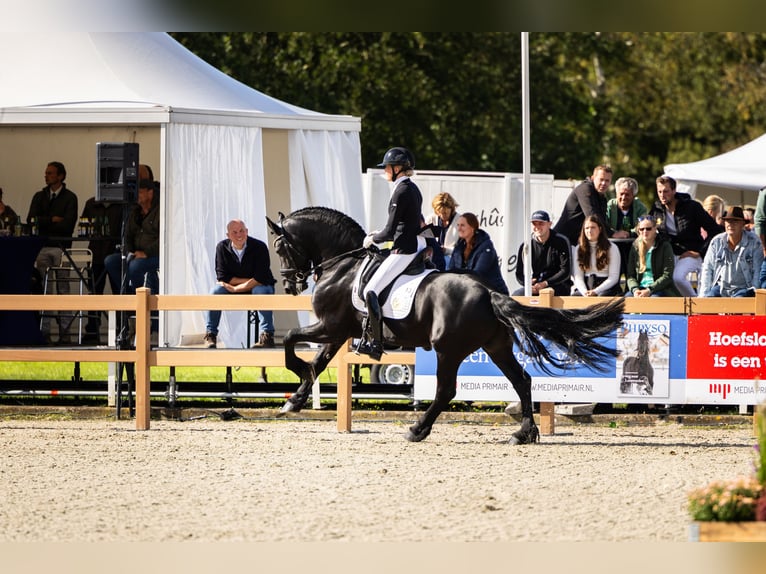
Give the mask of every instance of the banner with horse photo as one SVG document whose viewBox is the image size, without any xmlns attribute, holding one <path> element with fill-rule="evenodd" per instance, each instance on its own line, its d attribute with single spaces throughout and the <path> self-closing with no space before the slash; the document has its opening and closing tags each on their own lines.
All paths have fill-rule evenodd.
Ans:
<svg viewBox="0 0 766 574">
<path fill-rule="evenodd" d="M 534 401 L 557 402 L 590 402 L 651 403 L 660 398 L 662 402 L 685 403 L 687 321 L 685 316 L 638 314 L 626 314 L 621 328 L 601 342 L 617 351 L 617 357 L 605 362 L 601 371 L 570 361 L 563 369 L 547 364 L 547 371 L 515 346 L 514 353 L 517 360 L 532 377 L 532 396 Z M 464 360 L 458 372 L 456 400 L 475 401 L 516 401 L 518 398 L 511 384 L 480 348 Z M 436 357 L 434 352 L 417 348 L 416 353 L 414 396 L 415 400 L 432 400 L 436 386 Z M 551 355 L 566 363 L 566 350 L 549 347 Z"/>
</svg>

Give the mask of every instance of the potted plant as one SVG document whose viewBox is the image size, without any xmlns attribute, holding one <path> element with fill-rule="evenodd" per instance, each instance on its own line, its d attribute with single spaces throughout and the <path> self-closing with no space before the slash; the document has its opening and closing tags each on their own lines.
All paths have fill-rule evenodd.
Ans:
<svg viewBox="0 0 766 574">
<path fill-rule="evenodd" d="M 755 446 L 754 472 L 752 476 L 726 481 L 716 481 L 688 493 L 688 509 L 694 521 L 690 529 L 690 540 L 698 541 L 766 541 L 766 405 L 761 405 L 754 414 L 757 439 Z"/>
</svg>

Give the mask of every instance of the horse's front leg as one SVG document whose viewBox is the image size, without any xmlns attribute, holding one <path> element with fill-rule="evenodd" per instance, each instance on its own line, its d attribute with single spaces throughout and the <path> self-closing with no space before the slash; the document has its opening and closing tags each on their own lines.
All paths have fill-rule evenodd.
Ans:
<svg viewBox="0 0 766 574">
<path fill-rule="evenodd" d="M 413 442 L 419 442 L 423 440 L 429 435 L 436 420 L 441 412 L 446 409 L 450 401 L 456 396 L 456 380 L 458 368 L 462 358 L 457 362 L 437 352 L 437 386 L 433 402 L 415 424 L 410 427 L 405 435 L 406 440 Z"/>
<path fill-rule="evenodd" d="M 298 412 L 303 408 L 309 396 L 315 380 L 324 370 L 341 346 L 343 342 L 326 342 L 326 336 L 321 335 L 321 327 L 318 323 L 302 328 L 290 330 L 284 339 L 285 355 L 285 364 L 286 368 L 297 375 L 300 381 L 299 388 L 288 399 L 281 409 L 277 416 L 282 416 L 289 412 Z M 305 341 L 325 343 L 310 363 L 306 362 L 295 354 L 295 344 Z"/>
</svg>

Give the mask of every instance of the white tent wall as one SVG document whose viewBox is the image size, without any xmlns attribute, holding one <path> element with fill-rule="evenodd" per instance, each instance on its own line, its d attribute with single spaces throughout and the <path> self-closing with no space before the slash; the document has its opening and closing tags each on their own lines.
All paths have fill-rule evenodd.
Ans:
<svg viewBox="0 0 766 574">
<path fill-rule="evenodd" d="M 362 199 L 362 176 L 359 162 L 348 162 L 345 158 L 362 156 L 358 134 L 324 132 L 309 130 L 297 130 L 289 132 L 290 146 L 290 191 L 291 205 L 293 210 L 308 206 L 324 206 L 334 208 L 361 222 L 364 216 L 364 205 Z M 338 194 L 339 189 L 347 190 L 346 194 Z"/>
<path fill-rule="evenodd" d="M 165 197 L 163 203 L 165 229 L 163 235 L 162 284 L 166 293 L 207 294 L 215 283 L 215 245 L 225 237 L 227 222 L 233 219 L 243 219 L 251 235 L 266 242 L 264 218 L 266 213 L 262 149 L 262 130 L 253 127 L 185 124 L 170 124 L 167 129 L 167 159 L 165 175 L 167 188 L 175 191 Z M 169 344 L 178 344 L 182 333 L 205 333 L 203 314 L 198 312 L 166 313 L 166 337 Z M 240 347 L 245 337 L 246 313 L 227 312 L 222 315 L 221 338 L 224 347 Z"/>
</svg>

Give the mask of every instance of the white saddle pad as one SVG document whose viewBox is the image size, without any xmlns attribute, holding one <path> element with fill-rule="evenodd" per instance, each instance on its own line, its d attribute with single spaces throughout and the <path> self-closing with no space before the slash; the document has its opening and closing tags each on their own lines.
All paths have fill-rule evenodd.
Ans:
<svg viewBox="0 0 766 574">
<path fill-rule="evenodd" d="M 436 269 L 428 269 L 417 275 L 401 275 L 395 280 L 388 297 L 381 307 L 383 317 L 395 319 L 403 319 L 410 313 L 415 294 L 420 283 L 426 276 L 432 272 L 437 271 Z M 366 313 L 366 305 L 358 292 L 359 276 L 364 266 L 361 266 L 354 280 L 352 291 L 352 303 L 355 308 L 361 312 Z"/>
</svg>

